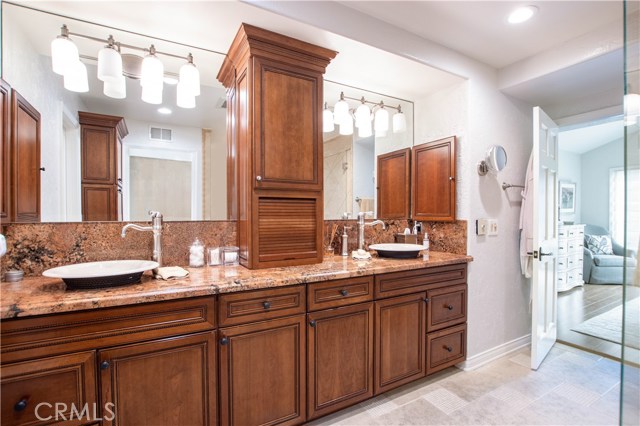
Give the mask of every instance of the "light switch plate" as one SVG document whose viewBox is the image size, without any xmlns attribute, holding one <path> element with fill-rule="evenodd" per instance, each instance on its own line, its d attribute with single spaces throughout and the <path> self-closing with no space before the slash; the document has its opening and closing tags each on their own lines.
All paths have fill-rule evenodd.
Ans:
<svg viewBox="0 0 640 426">
<path fill-rule="evenodd" d="M 481 218 L 476 220 L 476 234 L 480 236 L 485 235 L 487 234 L 488 230 L 488 219 Z"/>
<path fill-rule="evenodd" d="M 498 235 L 498 223 L 497 219 L 489 219 L 487 224 L 488 226 L 487 231 L 487 235 L 491 236 L 495 236 Z"/>
</svg>

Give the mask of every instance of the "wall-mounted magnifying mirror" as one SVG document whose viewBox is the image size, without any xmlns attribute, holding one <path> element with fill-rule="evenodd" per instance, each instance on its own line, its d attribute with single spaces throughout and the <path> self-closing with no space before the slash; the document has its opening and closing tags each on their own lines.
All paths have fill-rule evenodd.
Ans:
<svg viewBox="0 0 640 426">
<path fill-rule="evenodd" d="M 505 149 L 501 146 L 497 145 L 493 145 L 486 151 L 485 159 L 481 161 L 477 164 L 477 168 L 478 174 L 482 176 L 486 175 L 490 171 L 494 173 L 499 172 L 504 169 L 507 163 L 507 155 Z"/>
</svg>

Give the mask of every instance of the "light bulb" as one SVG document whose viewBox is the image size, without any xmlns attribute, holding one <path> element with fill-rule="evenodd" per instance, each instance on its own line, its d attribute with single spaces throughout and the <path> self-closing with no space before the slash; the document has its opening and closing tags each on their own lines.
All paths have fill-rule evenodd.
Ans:
<svg viewBox="0 0 640 426">
<path fill-rule="evenodd" d="M 195 100 L 195 96 L 192 92 L 190 87 L 185 85 L 181 80 L 177 86 L 177 97 L 176 102 L 178 107 L 190 109 L 196 106 Z"/>
<path fill-rule="evenodd" d="M 385 133 L 385 137 L 389 127 L 389 115 L 387 110 L 382 107 L 376 111 L 375 116 L 374 129 L 377 136 L 380 133 Z"/>
<path fill-rule="evenodd" d="M 143 87 L 147 85 L 162 84 L 164 76 L 164 67 L 162 63 L 155 55 L 155 50 L 152 45 L 152 49 L 150 49 L 150 54 L 144 57 L 141 68 L 141 84 Z"/>
<path fill-rule="evenodd" d="M 100 50 L 98 54 L 98 63 L 97 78 L 102 81 L 113 80 L 118 80 L 122 75 L 123 70 L 122 59 L 119 52 L 112 46 L 106 46 Z"/>
<path fill-rule="evenodd" d="M 179 71 L 179 81 L 184 84 L 186 90 L 190 91 L 194 96 L 200 96 L 200 75 L 198 70 L 192 62 L 189 62 L 183 65 L 182 65 Z M 193 58 L 190 56 L 191 60 Z"/>
<path fill-rule="evenodd" d="M 349 106 L 347 102 L 341 99 L 335 104 L 334 109 L 334 122 L 341 125 L 343 121 L 351 120 L 349 113 Z"/>
<path fill-rule="evenodd" d="M 403 112 L 398 112 L 394 114 L 392 119 L 393 133 L 402 133 L 406 132 L 407 128 L 406 118 Z"/>
<path fill-rule="evenodd" d="M 87 70 L 85 64 L 78 60 L 70 66 L 64 75 L 64 88 L 71 91 L 76 92 L 89 92 Z"/>
<path fill-rule="evenodd" d="M 126 98 L 126 80 L 124 75 L 120 75 L 120 78 L 113 80 L 114 79 L 105 80 L 103 84 L 103 93 L 107 96 L 116 99 L 122 99 Z"/>
<path fill-rule="evenodd" d="M 371 117 L 371 113 L 370 109 L 367 105 L 363 103 L 356 109 L 355 116 L 355 125 L 358 129 L 362 126 L 366 126 L 368 122 L 370 128 Z"/>
<path fill-rule="evenodd" d="M 142 101 L 152 104 L 162 104 L 162 97 L 163 87 L 162 82 L 159 83 L 143 85 L 142 88 L 142 93 L 141 97 Z"/>
<path fill-rule="evenodd" d="M 323 132 L 332 132 L 336 129 L 335 128 L 333 113 L 327 107 L 323 111 Z"/>
<path fill-rule="evenodd" d="M 65 75 L 68 70 L 77 62 L 79 62 L 79 55 L 77 46 L 67 37 L 61 35 L 52 41 L 51 46 L 52 68 L 54 72 L 60 75 Z"/>
</svg>

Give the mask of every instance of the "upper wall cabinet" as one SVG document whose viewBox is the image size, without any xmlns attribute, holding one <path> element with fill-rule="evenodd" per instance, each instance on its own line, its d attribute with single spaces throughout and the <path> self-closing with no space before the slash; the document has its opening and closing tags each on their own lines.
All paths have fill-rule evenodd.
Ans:
<svg viewBox="0 0 640 426">
<path fill-rule="evenodd" d="M 412 157 L 412 219 L 422 221 L 455 221 L 456 201 L 456 169 L 455 165 L 456 155 L 456 137 L 453 136 L 420 145 L 414 146 Z"/>
<path fill-rule="evenodd" d="M 238 207 L 229 209 L 229 216 L 238 219 L 237 231 L 241 265 L 252 269 L 318 263 L 322 261 L 323 206 L 322 133 L 321 127 L 324 71 L 337 52 L 248 25 L 243 23 L 233 42 L 218 75 L 218 80 L 227 88 L 228 200 L 230 204 Z"/>
<path fill-rule="evenodd" d="M 407 148 L 378 156 L 377 170 L 378 175 L 377 184 L 377 217 L 388 219 L 405 219 L 409 217 L 410 211 L 410 165 L 411 149 Z"/>
</svg>

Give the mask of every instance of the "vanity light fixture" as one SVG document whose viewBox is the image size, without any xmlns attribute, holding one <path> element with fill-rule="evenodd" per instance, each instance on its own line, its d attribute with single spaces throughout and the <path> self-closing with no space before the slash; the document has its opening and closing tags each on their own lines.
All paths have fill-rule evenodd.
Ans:
<svg viewBox="0 0 640 426">
<path fill-rule="evenodd" d="M 362 97 L 360 99 L 346 96 L 341 91 L 340 99 L 334 106 L 333 118 L 335 123 L 340 125 L 340 135 L 349 135 L 353 133 L 354 123 L 355 119 L 355 126 L 358 130 L 358 137 L 367 137 L 373 134 L 371 127 L 373 120 L 375 135 L 381 137 L 386 137 L 389 130 L 389 115 L 388 108 L 396 110 L 392 119 L 392 127 L 393 133 L 402 133 L 406 132 L 407 128 L 406 118 L 399 104 L 397 107 L 385 105 L 383 101 L 377 102 L 371 102 Z M 352 100 L 361 102 L 357 109 L 350 109 L 346 99 Z M 328 132 L 333 131 L 333 128 L 323 126 L 323 131 Z M 326 102 L 323 118 L 328 110 Z M 372 110 L 367 104 L 373 105 Z"/>
<path fill-rule="evenodd" d="M 327 133 L 332 132 L 335 130 L 335 126 L 333 113 L 332 112 L 328 107 L 328 105 L 326 101 L 324 105 L 323 116 L 323 132 Z"/>
<path fill-rule="evenodd" d="M 530 19 L 537 13 L 538 9 L 536 6 L 530 5 L 515 9 L 508 17 L 507 21 L 511 24 L 519 24 L 524 22 Z"/>
<path fill-rule="evenodd" d="M 97 78 L 103 82 L 103 93 L 107 96 L 118 99 L 126 98 L 126 77 L 134 79 L 140 79 L 142 88 L 142 100 L 149 103 L 156 104 L 162 103 L 163 83 L 172 84 L 183 83 L 178 88 L 178 106 L 185 108 L 195 108 L 195 96 L 200 95 L 200 77 L 199 72 L 194 63 L 193 56 L 190 52 L 186 57 L 156 50 L 153 44 L 148 48 L 143 48 L 118 42 L 110 34 L 107 40 L 87 35 L 70 32 L 67 26 L 63 25 L 61 29 L 61 33 L 51 44 L 52 67 L 54 72 L 64 76 L 64 87 L 68 90 L 79 92 L 88 92 L 88 80 L 86 66 L 80 60 L 78 49 L 74 42 L 70 39 L 70 35 L 87 39 L 103 44 L 103 48 L 98 52 L 97 65 Z M 157 55 L 161 55 L 186 60 L 179 70 L 179 74 L 172 73 L 167 77 L 164 72 L 164 65 Z M 128 53 L 121 53 L 121 47 L 148 53 L 144 58 Z M 87 56 L 82 58 L 96 59 Z M 179 75 L 179 80 L 174 77 Z"/>
</svg>

